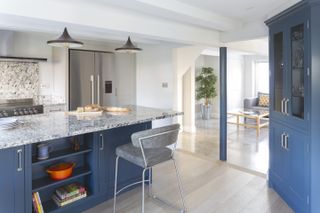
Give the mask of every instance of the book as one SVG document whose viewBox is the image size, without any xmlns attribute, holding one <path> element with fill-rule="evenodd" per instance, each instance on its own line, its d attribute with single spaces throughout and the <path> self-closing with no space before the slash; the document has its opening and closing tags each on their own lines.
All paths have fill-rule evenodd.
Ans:
<svg viewBox="0 0 320 213">
<path fill-rule="evenodd" d="M 43 210 L 39 194 L 38 192 L 34 192 L 33 195 L 33 196 L 35 200 L 36 205 L 37 209 L 36 207 L 37 210 L 37 213 L 43 213 Z"/>
<path fill-rule="evenodd" d="M 83 193 L 79 193 L 78 195 L 74 195 L 74 196 L 69 198 L 65 200 L 60 200 L 56 194 L 53 194 L 52 197 L 53 201 L 55 202 L 57 206 L 62 207 L 66 205 L 70 204 L 83 198 L 87 197 L 87 193 L 85 192 Z"/>
<path fill-rule="evenodd" d="M 69 197 L 71 197 L 80 193 L 82 193 L 86 191 L 86 190 L 83 186 L 78 183 L 74 183 L 64 186 L 61 187 L 55 190 L 56 194 L 58 195 L 61 200 L 63 200 Z"/>
<path fill-rule="evenodd" d="M 35 194 L 34 192 L 32 195 L 33 208 L 34 212 L 33 210 L 34 213 L 39 213 L 38 210 L 38 205 L 36 201 Z"/>
<path fill-rule="evenodd" d="M 39 209 L 40 207 L 40 212 L 38 213 L 44 213 L 44 212 L 43 208 L 42 203 L 39 192 L 36 192 L 37 197 L 38 201 Z"/>
</svg>

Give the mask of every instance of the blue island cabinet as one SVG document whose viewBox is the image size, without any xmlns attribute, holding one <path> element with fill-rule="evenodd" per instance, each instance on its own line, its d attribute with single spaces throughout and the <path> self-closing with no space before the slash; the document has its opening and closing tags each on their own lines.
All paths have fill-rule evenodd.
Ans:
<svg viewBox="0 0 320 213">
<path fill-rule="evenodd" d="M 25 211 L 25 184 L 24 180 L 25 180 L 24 174 L 25 168 L 25 161 L 24 159 L 25 155 L 23 145 L 18 147 L 5 149 L 0 150 L 0 172 L 1 170 L 0 179 L 0 213 L 20 213 Z"/>
<path fill-rule="evenodd" d="M 37 160 L 37 143 L 11 148 L 0 149 L 0 213 L 33 213 L 32 192 L 38 192 L 42 203 L 43 208 L 46 213 L 52 212 L 56 213 L 79 212 L 90 208 L 113 197 L 115 160 L 116 158 L 115 151 L 117 147 L 131 142 L 131 135 L 136 132 L 152 128 L 151 122 L 143 122 L 145 123 L 134 124 L 91 133 L 46 141 L 42 141 L 49 145 L 51 150 L 49 158 L 44 160 Z M 88 197 L 62 207 L 58 207 L 51 198 L 57 188 L 73 182 L 78 182 L 84 186 L 87 190 Z M 125 161 L 120 161 L 119 173 L 119 186 L 124 185 L 141 180 L 142 168 Z M 71 176 L 67 179 L 56 181 L 51 180 L 46 172 L 46 170 L 49 166 L 61 162 L 72 162 L 76 165 Z M 79 144 L 79 149 L 76 151 L 71 148 L 76 140 Z"/>
<path fill-rule="evenodd" d="M 116 158 L 115 151 L 117 147 L 131 142 L 131 135 L 136 132 L 152 128 L 151 122 L 147 122 L 145 123 L 132 125 L 124 127 L 120 127 L 96 133 L 96 136 L 99 146 L 98 174 L 99 194 L 108 199 L 113 198 L 114 188 L 114 182 L 115 160 Z M 124 160 L 119 160 L 119 170 L 118 183 L 119 187 L 121 187 L 137 181 L 141 181 L 142 168 L 135 165 Z"/>
</svg>

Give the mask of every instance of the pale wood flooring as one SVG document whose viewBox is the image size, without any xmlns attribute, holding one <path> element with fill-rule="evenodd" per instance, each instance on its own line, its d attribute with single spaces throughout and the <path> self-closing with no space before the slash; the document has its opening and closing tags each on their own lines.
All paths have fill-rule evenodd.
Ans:
<svg viewBox="0 0 320 213">
<path fill-rule="evenodd" d="M 290 213 L 292 211 L 274 190 L 268 188 L 265 178 L 242 170 L 223 162 L 203 158 L 181 151 L 177 151 L 176 157 L 182 178 L 188 212 L 197 213 L 204 213 L 219 212 L 234 213 L 238 212 L 245 213 L 261 213 L 265 212 L 282 213 Z M 180 206 L 177 186 L 174 172 L 172 162 L 167 162 L 154 168 L 154 180 L 153 189 L 156 194 L 170 200 Z M 118 197 L 118 213 L 127 213 L 140 212 L 141 192 L 141 186 L 123 194 Z M 150 198 L 146 198 L 146 213 L 165 213 L 178 212 L 162 204 L 158 203 Z M 113 200 L 109 200 L 85 212 L 88 213 L 112 213 Z"/>
<path fill-rule="evenodd" d="M 236 125 L 228 124 L 227 146 L 227 158 L 228 163 L 239 166 L 265 174 L 267 174 L 269 158 L 269 147 L 268 128 L 262 128 L 260 136 L 257 137 L 255 129 L 240 127 L 238 129 Z M 219 119 L 201 120 L 196 120 L 197 128 L 195 133 L 182 132 L 179 137 L 178 148 L 179 149 L 190 152 L 199 156 L 215 160 L 219 159 Z"/>
</svg>

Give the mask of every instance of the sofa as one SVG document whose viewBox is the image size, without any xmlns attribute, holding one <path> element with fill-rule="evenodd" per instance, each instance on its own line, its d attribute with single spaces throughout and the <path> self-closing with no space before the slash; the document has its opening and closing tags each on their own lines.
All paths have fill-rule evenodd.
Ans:
<svg viewBox="0 0 320 213">
<path fill-rule="evenodd" d="M 269 96 L 269 94 L 265 93 L 258 92 L 258 97 L 246 98 L 244 100 L 244 107 L 245 109 L 256 110 L 269 110 L 269 106 L 259 106 L 259 97 L 262 96 Z"/>
</svg>

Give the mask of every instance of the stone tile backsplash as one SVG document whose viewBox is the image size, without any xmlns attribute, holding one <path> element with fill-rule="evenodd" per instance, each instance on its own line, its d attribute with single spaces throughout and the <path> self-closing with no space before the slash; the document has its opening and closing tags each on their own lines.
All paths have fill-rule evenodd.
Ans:
<svg viewBox="0 0 320 213">
<path fill-rule="evenodd" d="M 23 62 L 0 62 L 0 99 L 6 99 L 29 98 L 34 98 L 38 96 L 39 92 L 39 63 Z"/>
</svg>

